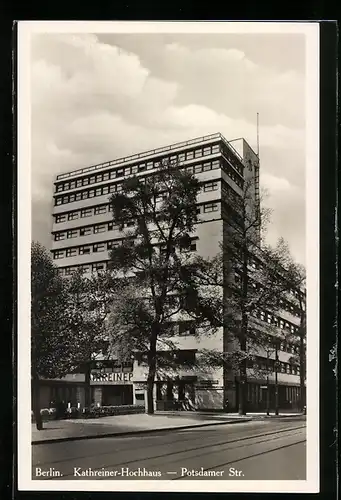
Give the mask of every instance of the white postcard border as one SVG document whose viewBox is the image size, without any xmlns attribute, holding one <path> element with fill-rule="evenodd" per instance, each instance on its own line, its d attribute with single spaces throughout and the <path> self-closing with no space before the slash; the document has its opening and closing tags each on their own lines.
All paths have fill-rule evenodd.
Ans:
<svg viewBox="0 0 341 500">
<path fill-rule="evenodd" d="M 61 22 L 23 21 L 18 23 L 18 65 L 17 69 L 18 93 L 18 183 L 17 200 L 18 228 L 18 310 L 17 314 L 18 326 L 17 348 L 18 362 L 17 374 L 18 386 L 17 398 L 18 458 L 18 489 L 28 491 L 131 491 L 218 492 L 319 492 L 319 286 L 319 23 L 265 22 L 87 22 L 65 21 Z M 128 481 L 57 481 L 32 480 L 30 386 L 30 281 L 31 209 L 31 155 L 30 134 L 31 128 L 30 81 L 30 35 L 39 33 L 152 33 L 273 33 L 300 33 L 305 35 L 306 42 L 306 215 L 307 285 L 307 328 L 309 335 L 307 342 L 307 406 L 309 410 L 307 416 L 307 481 L 241 481 L 208 480 L 200 481 L 184 480 L 180 482 L 158 480 Z"/>
</svg>

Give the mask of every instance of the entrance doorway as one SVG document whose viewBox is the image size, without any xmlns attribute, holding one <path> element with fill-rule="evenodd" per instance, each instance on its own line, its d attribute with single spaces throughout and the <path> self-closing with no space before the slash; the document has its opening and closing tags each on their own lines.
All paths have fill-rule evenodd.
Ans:
<svg viewBox="0 0 341 500">
<path fill-rule="evenodd" d="M 108 385 L 106 386 L 102 386 L 102 406 L 111 406 L 132 405 L 133 403 L 133 385 Z"/>
</svg>

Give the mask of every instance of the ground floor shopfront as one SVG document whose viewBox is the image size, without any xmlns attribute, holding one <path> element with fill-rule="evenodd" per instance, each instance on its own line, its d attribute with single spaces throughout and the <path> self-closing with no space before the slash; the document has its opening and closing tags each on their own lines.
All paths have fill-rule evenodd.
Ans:
<svg viewBox="0 0 341 500">
<path fill-rule="evenodd" d="M 154 386 L 154 393 L 155 409 L 162 410 L 182 409 L 183 402 L 190 402 L 184 409 L 214 410 L 234 412 L 238 410 L 240 397 L 240 387 L 238 381 L 226 381 L 224 385 L 218 380 L 199 380 L 195 375 L 164 380 L 157 380 Z M 133 371 L 111 371 L 107 370 L 92 371 L 90 378 L 90 385 L 91 403 L 96 406 L 110 406 L 145 405 L 146 397 L 146 381 L 134 378 Z M 85 407 L 85 395 L 89 388 L 85 381 L 85 374 L 74 374 L 59 380 L 42 381 L 40 389 L 40 408 L 48 408 L 56 402 L 63 402 L 66 406 L 79 407 Z M 262 381 L 251 381 L 246 384 L 246 411 L 264 411 L 268 408 L 273 411 L 276 407 L 276 387 L 274 383 L 267 384 Z M 277 384 L 279 410 L 299 410 L 301 406 L 301 397 L 299 385 Z"/>
</svg>

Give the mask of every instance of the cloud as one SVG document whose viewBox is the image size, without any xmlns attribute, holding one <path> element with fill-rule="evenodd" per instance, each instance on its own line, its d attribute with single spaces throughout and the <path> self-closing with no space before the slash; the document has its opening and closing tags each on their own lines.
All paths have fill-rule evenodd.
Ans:
<svg viewBox="0 0 341 500">
<path fill-rule="evenodd" d="M 303 258 L 304 236 L 304 128 L 304 74 L 290 65 L 290 58 L 284 58 L 285 64 L 262 66 L 262 58 L 256 53 L 252 44 L 243 48 L 239 42 L 234 46 L 223 37 L 214 37 L 198 41 L 181 36 L 176 39 L 168 37 L 115 36 L 116 45 L 113 39 L 95 35 L 50 35 L 37 35 L 32 39 L 31 62 L 33 228 L 33 237 L 50 246 L 52 183 L 56 174 L 215 132 L 221 132 L 228 140 L 243 136 L 256 150 L 256 113 L 260 112 L 261 166 L 261 182 L 268 187 L 272 194 L 270 201 L 276 212 L 276 222 L 269 231 L 269 238 L 274 238 L 277 234 L 286 236 L 298 256 Z M 301 210 L 303 217 L 296 217 L 293 224 L 294 210 Z M 281 61 L 282 54 L 278 53 L 277 58 Z"/>
</svg>

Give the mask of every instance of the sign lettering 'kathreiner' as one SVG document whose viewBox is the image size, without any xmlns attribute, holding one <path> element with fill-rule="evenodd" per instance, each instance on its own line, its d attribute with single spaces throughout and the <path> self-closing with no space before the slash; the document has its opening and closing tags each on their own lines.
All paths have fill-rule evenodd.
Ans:
<svg viewBox="0 0 341 500">
<path fill-rule="evenodd" d="M 102 372 L 92 372 L 90 375 L 90 383 L 111 384 L 118 384 L 133 383 L 133 373 L 129 373 L 109 372 L 110 373 Z"/>
</svg>

